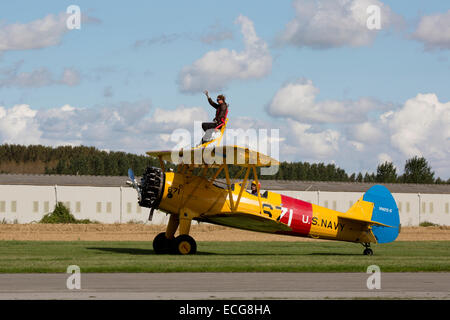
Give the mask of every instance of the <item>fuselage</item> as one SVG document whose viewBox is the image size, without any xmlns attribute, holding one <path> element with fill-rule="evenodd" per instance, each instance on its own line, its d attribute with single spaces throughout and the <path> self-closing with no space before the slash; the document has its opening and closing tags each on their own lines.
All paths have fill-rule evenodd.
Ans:
<svg viewBox="0 0 450 320">
<path fill-rule="evenodd" d="M 227 188 L 217 183 L 213 183 L 204 177 L 181 173 L 165 172 L 164 186 L 158 209 L 168 213 L 178 215 L 186 208 L 195 213 L 194 220 L 248 230 L 296 236 L 357 242 L 370 242 L 370 231 L 355 222 L 339 218 L 339 212 L 304 201 L 274 192 L 267 191 L 260 195 L 260 202 L 257 195 L 253 195 L 245 189 L 241 191 L 241 184 L 237 183 L 232 185 L 231 197 Z M 238 207 L 234 206 L 239 199 Z"/>
</svg>

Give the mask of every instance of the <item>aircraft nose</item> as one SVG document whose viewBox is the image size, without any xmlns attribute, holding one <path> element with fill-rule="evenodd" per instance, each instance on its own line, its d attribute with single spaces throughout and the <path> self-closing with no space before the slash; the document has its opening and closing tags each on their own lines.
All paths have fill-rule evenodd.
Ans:
<svg viewBox="0 0 450 320">
<path fill-rule="evenodd" d="M 157 209 L 161 201 L 162 196 L 164 188 L 165 179 L 165 175 L 163 171 L 159 168 L 153 167 L 147 167 L 142 177 L 140 186 L 141 188 L 141 199 L 138 204 L 142 207 L 146 207 L 154 209 Z"/>
</svg>

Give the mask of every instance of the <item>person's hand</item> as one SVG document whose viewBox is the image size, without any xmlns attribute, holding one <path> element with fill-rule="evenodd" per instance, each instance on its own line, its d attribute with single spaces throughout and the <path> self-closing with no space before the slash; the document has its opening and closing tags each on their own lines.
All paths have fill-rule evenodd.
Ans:
<svg viewBox="0 0 450 320">
<path fill-rule="evenodd" d="M 209 96 L 209 94 L 207 90 L 205 90 L 204 93 L 208 98 Z"/>
</svg>

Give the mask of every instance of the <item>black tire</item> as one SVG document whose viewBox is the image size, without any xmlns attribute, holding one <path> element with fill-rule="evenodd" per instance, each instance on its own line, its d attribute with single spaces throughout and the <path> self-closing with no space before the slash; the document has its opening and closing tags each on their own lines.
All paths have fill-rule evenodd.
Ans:
<svg viewBox="0 0 450 320">
<path fill-rule="evenodd" d="M 197 246 L 195 241 L 191 236 L 187 235 L 181 235 L 177 237 L 176 237 L 174 241 L 173 242 L 172 249 L 173 253 L 178 254 L 186 255 L 189 254 L 195 254 L 197 251 Z"/>
<path fill-rule="evenodd" d="M 166 254 L 170 252 L 171 247 L 171 243 L 172 241 L 166 238 L 165 233 L 166 232 L 161 232 L 163 233 L 160 233 L 154 238 L 153 243 L 153 248 L 155 253 L 158 254 Z"/>
<path fill-rule="evenodd" d="M 373 254 L 373 253 L 372 249 L 368 248 L 366 248 L 363 253 L 364 253 L 364 255 L 372 256 Z"/>
</svg>

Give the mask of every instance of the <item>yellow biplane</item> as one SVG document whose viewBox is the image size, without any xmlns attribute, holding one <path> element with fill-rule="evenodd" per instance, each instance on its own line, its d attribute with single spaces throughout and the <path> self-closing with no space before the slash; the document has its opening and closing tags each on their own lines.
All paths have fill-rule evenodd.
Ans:
<svg viewBox="0 0 450 320">
<path fill-rule="evenodd" d="M 194 148 L 184 149 L 177 151 L 156 151 L 146 152 L 149 156 L 159 158 L 160 168 L 148 167 L 138 184 L 131 169 L 129 171 L 129 182 L 138 192 L 139 206 L 151 208 L 149 220 L 156 208 L 171 215 L 165 232 L 158 234 L 153 241 L 153 247 L 156 254 L 166 253 L 193 254 L 197 251 L 196 241 L 189 235 L 191 224 L 193 220 L 253 231 L 360 243 L 365 247 L 364 255 L 373 255 L 369 243 L 386 243 L 396 240 L 399 230 L 399 218 L 397 206 L 391 194 L 384 186 L 376 185 L 368 190 L 347 212 L 343 213 L 270 191 L 261 194 L 258 181 L 257 168 L 278 165 L 278 161 L 261 153 L 237 146 L 219 146 L 225 129 L 225 125 L 216 139 Z M 257 188 L 256 196 L 246 190 L 251 175 L 256 182 Z M 242 168 L 234 177 L 230 177 L 229 164 L 237 165 Z M 165 161 L 177 164 L 176 171 L 165 170 Z M 225 182 L 217 177 L 222 171 L 225 176 Z M 175 236 L 178 228 L 179 234 Z"/>
</svg>

